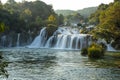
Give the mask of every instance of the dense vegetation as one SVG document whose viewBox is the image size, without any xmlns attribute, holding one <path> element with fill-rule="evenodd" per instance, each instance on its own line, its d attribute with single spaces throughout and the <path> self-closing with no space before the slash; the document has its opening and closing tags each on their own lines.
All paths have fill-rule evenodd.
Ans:
<svg viewBox="0 0 120 80">
<path fill-rule="evenodd" d="M 90 16 L 89 23 L 91 24 L 95 24 L 96 26 L 92 32 L 91 31 L 92 35 L 93 35 L 97 38 L 101 38 L 106 40 L 108 44 L 109 43 L 113 42 L 113 46 L 117 49 L 120 49 L 120 0 L 114 0 L 114 2 L 107 5 L 108 4 L 102 4 L 98 7 L 97 11 Z"/>
<path fill-rule="evenodd" d="M 85 8 L 81 10 L 73 11 L 75 10 L 56 10 L 55 12 L 59 15 L 61 15 L 61 13 L 64 17 L 64 21 L 65 25 L 75 26 L 82 26 L 83 28 L 83 25 L 85 28 L 86 24 L 84 25 L 82 24 L 89 22 L 88 21 L 88 17 L 97 10 L 97 7 L 88 7 L 90 8 Z M 77 24 L 78 24 L 79 25 L 77 25 Z"/>
<path fill-rule="evenodd" d="M 72 10 L 58 10 L 54 11 L 58 14 L 61 14 L 65 16 L 71 15 L 77 13 L 81 14 L 81 16 L 85 17 L 83 18 L 87 18 L 91 15 L 90 14 L 94 13 L 97 9 L 97 7 L 88 7 L 90 8 L 86 8 L 79 10 L 76 11 Z"/>
<path fill-rule="evenodd" d="M 75 14 L 69 15 L 64 17 L 64 21 L 66 24 L 67 25 L 74 26 L 78 26 L 74 24 L 80 24 L 78 23 L 82 24 L 85 20 L 84 18 L 81 14 L 77 13 L 73 13 Z"/>
<path fill-rule="evenodd" d="M 87 48 L 83 48 L 81 51 L 81 55 L 86 56 L 86 55 L 90 58 L 99 58 L 103 57 L 106 50 L 106 48 L 103 44 L 99 44 L 93 43 Z"/>
<path fill-rule="evenodd" d="M 24 1 L 20 3 L 15 2 L 15 0 L 9 0 L 4 4 L 3 5 L 0 1 L 0 32 L 6 31 L 4 32 L 6 33 L 10 33 L 8 32 L 14 31 L 16 33 L 27 32 L 29 31 L 36 32 L 42 28 L 42 27 L 47 26 L 48 22 L 48 17 L 52 15 L 56 18 L 56 24 L 54 25 L 58 25 L 62 24 L 62 20 L 63 21 L 57 14 L 55 14 L 54 10 L 53 10 L 51 5 L 47 5 L 47 4 L 43 2 L 38 0 L 33 2 L 30 2 Z M 60 24 L 59 22 L 60 20 Z"/>
</svg>

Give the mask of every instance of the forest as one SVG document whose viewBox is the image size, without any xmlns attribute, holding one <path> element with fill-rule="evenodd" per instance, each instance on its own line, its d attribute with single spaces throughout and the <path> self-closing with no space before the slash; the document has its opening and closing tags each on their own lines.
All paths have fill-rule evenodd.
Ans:
<svg viewBox="0 0 120 80">
<path fill-rule="evenodd" d="M 15 39 L 17 39 L 16 34 L 20 33 L 25 36 L 23 36 L 24 40 L 21 40 L 22 44 L 24 41 L 26 44 L 29 35 L 32 35 L 33 38 L 37 35 L 39 34 L 41 28 L 49 26 L 47 25 L 50 24 L 54 24 L 56 26 L 63 24 L 63 19 L 64 19 L 62 15 L 57 15 L 54 11 L 52 7 L 52 5 L 47 5 L 47 4 L 43 2 L 38 0 L 36 1 L 31 2 L 25 1 L 21 2 L 17 2 L 14 0 L 9 0 L 4 4 L 3 5 L 0 1 L 0 36 L 7 35 L 9 36 L 7 37 L 9 39 L 10 39 L 9 37 L 11 35 L 12 35 L 11 37 Z M 15 40 L 13 40 L 13 44 L 12 46 L 16 45 L 14 44 Z M 6 42 L 5 46 L 8 45 L 8 42 Z"/>
<path fill-rule="evenodd" d="M 99 5 L 99 6 L 96 12 L 92 14 L 91 15 L 89 18 L 89 23 L 92 24 L 96 25 L 96 26 L 90 33 L 94 35 L 95 37 L 100 38 L 98 37 L 103 38 L 109 43 L 113 42 L 113 46 L 117 49 L 120 49 L 120 34 L 119 36 L 120 32 L 120 0 L 114 0 L 114 3 L 107 4 L 103 4 Z"/>
<path fill-rule="evenodd" d="M 59 17 L 55 14 L 54 10 L 53 10 L 51 5 L 48 5 L 41 1 L 36 1 L 32 2 L 24 1 L 20 3 L 15 2 L 15 0 L 9 0 L 4 4 L 0 3 L 0 20 L 1 28 L 1 32 L 3 31 L 7 32 L 11 31 L 15 31 L 17 33 L 24 32 L 28 32 L 30 30 L 34 31 L 34 30 L 38 31 L 36 30 L 40 30 L 41 27 L 46 26 L 47 20 L 50 15 L 56 15 L 54 16 Z"/>
<path fill-rule="evenodd" d="M 81 14 L 79 9 L 77 12 L 69 11 L 64 11 L 64 13 L 72 13 L 67 15 L 61 14 L 60 15 L 60 11 L 55 11 L 59 14 L 56 14 L 52 7 L 52 5 L 48 5 L 45 3 L 39 0 L 31 2 L 26 1 L 20 2 L 19 3 L 14 0 L 9 0 L 4 4 L 3 5 L 0 1 L 0 32 L 3 34 L 9 34 L 11 31 L 13 34 L 18 33 L 24 33 L 24 34 L 29 32 L 34 33 L 31 35 L 35 36 L 38 34 L 40 29 L 46 26 L 48 26 L 48 24 L 52 24 L 57 27 L 61 25 L 70 25 L 71 23 L 75 23 L 80 25 L 80 26 L 84 23 L 88 24 L 86 25 L 83 25 L 84 28 L 88 25 L 95 25 L 94 29 L 93 29 L 87 33 L 93 34 L 95 38 L 100 38 L 105 39 L 108 43 L 112 42 L 114 47 L 117 49 L 120 49 L 120 11 L 120 1 L 118 0 L 114 0 L 114 2 L 109 4 L 102 4 L 97 7 L 97 9 L 93 7 L 94 8 L 87 8 L 83 10 Z M 87 14 L 89 13 L 84 11 L 88 11 L 88 9 L 91 15 L 86 17 L 85 17 L 86 12 Z M 82 13 L 85 13 L 84 16 Z M 61 12 L 63 12 L 62 10 Z M 93 12 L 95 13 L 92 13 Z"/>
</svg>

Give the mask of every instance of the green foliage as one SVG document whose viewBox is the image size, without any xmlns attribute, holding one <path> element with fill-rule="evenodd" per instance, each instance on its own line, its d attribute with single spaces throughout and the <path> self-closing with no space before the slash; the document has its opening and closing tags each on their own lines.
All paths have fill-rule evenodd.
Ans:
<svg viewBox="0 0 120 80">
<path fill-rule="evenodd" d="M 52 24 L 56 24 L 56 19 L 55 15 L 53 15 L 51 14 L 48 18 L 48 23 Z"/>
<path fill-rule="evenodd" d="M 15 0 L 7 0 L 7 3 L 12 4 L 16 3 Z"/>
<path fill-rule="evenodd" d="M 47 31 L 48 37 L 52 36 L 53 34 L 57 29 L 58 28 L 57 25 L 52 24 L 48 24 L 46 29 Z"/>
<path fill-rule="evenodd" d="M 102 53 L 103 51 L 103 53 L 107 50 L 107 46 L 103 43 L 99 43 L 99 46 L 100 44 L 103 49 Z"/>
<path fill-rule="evenodd" d="M 63 25 L 64 23 L 64 17 L 61 13 L 58 17 L 58 25 Z"/>
<path fill-rule="evenodd" d="M 89 8 L 85 8 L 81 10 L 76 11 L 79 13 L 85 18 L 87 18 L 93 13 L 97 10 L 97 7 L 87 7 Z"/>
<path fill-rule="evenodd" d="M 97 38 L 104 38 L 109 44 L 112 40 L 116 41 L 115 40 L 120 37 L 119 35 L 120 33 L 120 1 L 116 1 L 113 3 L 111 3 L 108 5 L 101 4 L 98 8 L 99 9 L 95 12 L 97 13 L 92 14 L 89 21 L 90 21 L 94 23 L 95 22 L 97 26 L 91 33 L 93 34 L 91 35 L 93 35 Z M 97 16 L 95 15 L 98 14 Z"/>
<path fill-rule="evenodd" d="M 14 1 L 16 0 L 8 0 L 7 3 L 3 4 L 1 2 L 0 7 L 0 25 L 1 23 L 1 22 L 5 24 L 5 26 L 8 26 L 6 30 L 5 28 L 5 33 L 13 32 L 18 33 L 22 33 L 26 32 L 25 33 L 29 31 L 30 30 L 34 33 L 38 32 L 42 27 L 47 25 L 46 21 L 51 14 L 55 14 L 55 12 L 53 10 L 51 5 L 47 5 L 47 4 L 43 2 L 38 0 L 36 1 L 31 2 L 25 1 L 24 0 L 21 4 L 20 2 L 18 3 Z M 0 30 L 3 31 L 3 27 L 0 26 Z M 56 24 L 57 24 L 58 19 L 56 17 Z M 57 15 L 55 15 L 55 17 L 59 16 Z"/>
<path fill-rule="evenodd" d="M 78 13 L 74 13 L 73 15 L 69 15 L 65 17 L 65 22 L 70 23 L 76 23 L 76 24 L 81 22 L 82 20 L 83 22 L 83 16 L 82 16 Z"/>
<path fill-rule="evenodd" d="M 120 0 L 114 0 L 114 2 L 120 1 Z"/>
<path fill-rule="evenodd" d="M 104 52 L 105 52 L 102 46 L 94 43 L 93 44 L 92 43 L 88 49 L 88 57 L 91 58 L 102 58 L 100 57 L 104 56 Z"/>
<path fill-rule="evenodd" d="M 77 13 L 75 11 L 71 10 L 57 10 L 55 11 L 58 15 L 62 14 L 64 16 L 73 15 L 71 14 Z"/>
<path fill-rule="evenodd" d="M 108 7 L 108 5 L 104 4 L 102 4 L 98 6 L 98 8 L 95 13 L 91 14 L 89 18 L 89 23 L 91 24 L 98 25 L 100 21 L 99 18 L 100 15 L 102 11 L 107 9 Z"/>
<path fill-rule="evenodd" d="M 85 8 L 81 10 L 76 11 L 70 10 L 56 10 L 55 12 L 60 15 L 61 13 L 64 17 L 64 22 L 67 23 L 65 24 L 69 26 L 72 24 L 70 23 L 75 23 L 76 24 L 82 22 L 80 23 L 85 22 L 89 21 L 88 20 L 87 18 L 93 13 L 97 10 L 97 7 L 88 7 L 90 8 Z"/>
<path fill-rule="evenodd" d="M 112 44 L 112 45 L 116 50 L 120 50 L 120 36 L 117 38 L 116 38 Z"/>
<path fill-rule="evenodd" d="M 5 27 L 4 23 L 0 23 L 0 32 L 3 32 L 5 28 Z"/>
<path fill-rule="evenodd" d="M 75 11 L 71 10 L 56 10 L 55 12 L 58 14 L 62 14 L 64 16 L 72 15 L 76 13 L 82 14 L 80 15 L 83 16 L 85 18 L 87 18 L 93 13 L 97 10 L 97 7 L 90 7 L 88 8 L 83 8 L 85 9 Z"/>
</svg>

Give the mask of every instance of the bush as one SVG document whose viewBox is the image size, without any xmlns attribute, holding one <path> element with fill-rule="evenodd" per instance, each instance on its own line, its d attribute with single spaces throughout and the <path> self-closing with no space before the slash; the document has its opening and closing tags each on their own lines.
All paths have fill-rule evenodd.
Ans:
<svg viewBox="0 0 120 80">
<path fill-rule="evenodd" d="M 100 57 L 104 56 L 105 50 L 104 52 L 104 48 L 100 45 L 94 43 L 91 45 L 90 46 L 88 49 L 88 57 L 91 58 L 102 58 Z"/>
<path fill-rule="evenodd" d="M 81 55 L 85 56 L 88 55 L 88 49 L 87 48 L 83 48 L 81 51 Z"/>
</svg>

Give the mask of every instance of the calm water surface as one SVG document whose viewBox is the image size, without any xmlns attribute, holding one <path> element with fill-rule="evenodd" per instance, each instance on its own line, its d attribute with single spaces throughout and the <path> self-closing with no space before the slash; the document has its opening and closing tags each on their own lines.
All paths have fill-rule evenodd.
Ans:
<svg viewBox="0 0 120 80">
<path fill-rule="evenodd" d="M 80 51 L 61 50 L 49 49 L 37 49 L 19 48 L 15 48 L 13 49 L 2 49 L 0 50 L 3 54 L 4 60 L 8 62 L 8 67 L 7 65 L 6 69 L 9 75 L 8 78 L 4 77 L 0 77 L 0 80 L 120 80 L 120 68 L 118 68 L 115 64 L 116 62 L 120 62 L 120 58 L 116 59 L 113 58 L 107 59 L 91 60 L 84 56 L 82 56 L 80 55 Z"/>
</svg>

